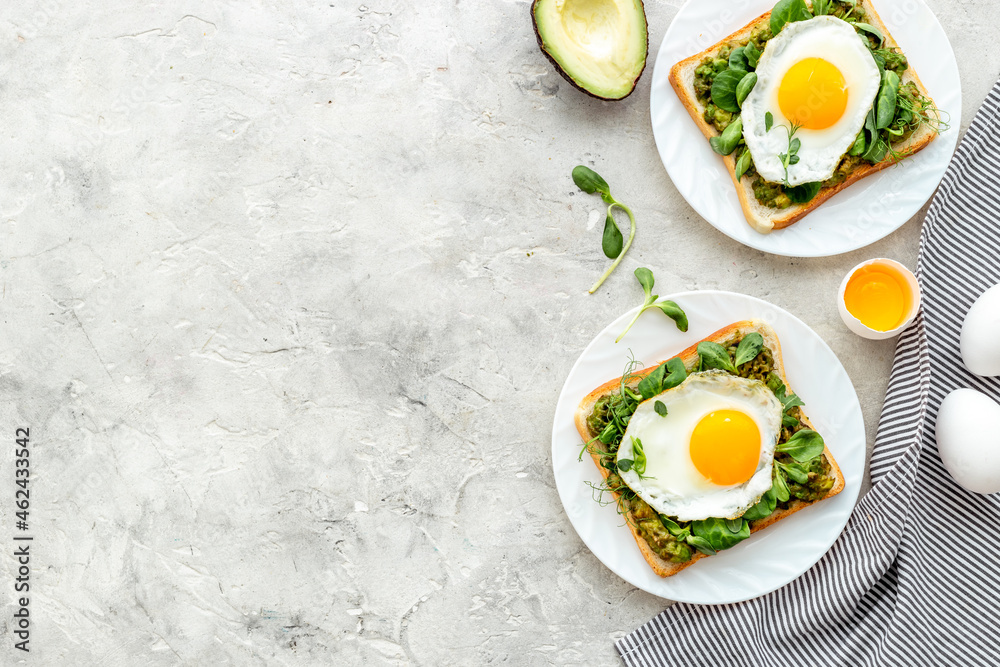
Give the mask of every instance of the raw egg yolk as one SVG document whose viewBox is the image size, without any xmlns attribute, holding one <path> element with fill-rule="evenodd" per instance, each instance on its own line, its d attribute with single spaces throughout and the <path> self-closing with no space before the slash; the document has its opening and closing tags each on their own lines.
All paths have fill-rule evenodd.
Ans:
<svg viewBox="0 0 1000 667">
<path fill-rule="evenodd" d="M 778 93 L 779 106 L 786 119 L 809 130 L 821 130 L 831 127 L 840 120 L 846 110 L 848 99 L 848 92 L 843 75 L 834 65 L 820 58 L 807 58 L 790 67 L 781 81 Z"/>
<path fill-rule="evenodd" d="M 844 294 L 845 304 L 849 312 L 863 324 L 871 329 L 878 331 L 889 331 L 900 325 L 907 316 L 911 299 L 908 287 L 893 269 L 885 266 L 875 265 L 861 268 L 851 276 Z"/>
<path fill-rule="evenodd" d="M 754 420 L 744 413 L 733 410 L 718 410 L 707 415 L 700 420 L 692 433 L 689 450 L 691 459 L 697 470 L 707 479 L 717 485 L 731 485 L 744 482 L 751 478 L 756 471 L 760 456 L 761 438 L 760 431 Z"/>
</svg>

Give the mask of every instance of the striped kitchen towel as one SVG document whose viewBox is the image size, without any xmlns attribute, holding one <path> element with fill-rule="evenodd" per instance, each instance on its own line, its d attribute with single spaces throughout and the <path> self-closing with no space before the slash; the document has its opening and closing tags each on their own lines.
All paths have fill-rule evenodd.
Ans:
<svg viewBox="0 0 1000 667">
<path fill-rule="evenodd" d="M 821 561 L 797 580 L 775 592 L 747 602 L 720 606 L 674 605 L 615 644 L 627 666 L 751 665 L 792 667 L 820 665 L 1000 665 L 1000 494 L 978 495 L 961 489 L 943 468 L 933 437 L 937 411 L 945 395 L 960 387 L 976 388 L 1000 402 L 1000 379 L 976 377 L 964 368 L 959 351 L 960 326 L 972 303 L 990 286 L 1000 283 L 1000 81 L 977 114 L 939 188 L 923 228 L 917 274 L 923 293 L 923 312 L 899 340 L 871 463 L 873 487 L 858 504 L 841 537 Z"/>
</svg>

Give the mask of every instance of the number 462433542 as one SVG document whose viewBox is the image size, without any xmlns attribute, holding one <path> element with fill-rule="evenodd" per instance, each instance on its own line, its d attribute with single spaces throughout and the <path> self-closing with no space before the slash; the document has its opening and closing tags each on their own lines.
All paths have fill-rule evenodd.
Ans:
<svg viewBox="0 0 1000 667">
<path fill-rule="evenodd" d="M 17 428 L 16 433 L 16 441 L 17 449 L 15 453 L 15 472 L 17 489 L 15 493 L 16 497 L 16 506 L 18 510 L 16 514 L 18 520 L 26 524 L 28 519 L 29 497 L 28 485 L 29 481 L 29 440 L 30 434 L 28 428 Z"/>
</svg>

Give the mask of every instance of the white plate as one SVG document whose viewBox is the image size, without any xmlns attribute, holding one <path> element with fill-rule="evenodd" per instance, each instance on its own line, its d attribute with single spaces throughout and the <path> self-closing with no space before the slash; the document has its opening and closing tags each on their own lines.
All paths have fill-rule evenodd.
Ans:
<svg viewBox="0 0 1000 667">
<path fill-rule="evenodd" d="M 593 554 L 621 578 L 649 593 L 676 601 L 718 604 L 746 600 L 777 589 L 802 574 L 822 557 L 840 534 L 854 506 L 863 477 L 866 452 L 866 435 L 859 401 L 849 377 L 832 350 L 812 329 L 783 309 L 753 297 L 722 291 L 699 291 L 669 296 L 685 310 L 690 322 L 688 333 L 680 333 L 670 320 L 657 311 L 645 313 L 619 345 L 613 342 L 637 311 L 625 313 L 599 334 L 583 352 L 568 376 L 557 405 L 553 427 L 552 456 L 556 487 L 571 523 Z M 721 328 L 737 321 L 756 318 L 772 324 L 779 338 L 790 387 L 806 402 L 805 410 L 825 440 L 845 476 L 846 488 L 839 494 L 798 512 L 725 551 L 700 561 L 672 577 L 660 578 L 652 572 L 614 507 L 597 505 L 586 482 L 598 484 L 603 478 L 591 459 L 577 460 L 582 442 L 573 422 L 577 404 L 597 386 L 621 375 L 630 349 L 645 367 L 666 359 Z"/>
<path fill-rule="evenodd" d="M 719 231 L 750 247 L 778 255 L 805 257 L 836 255 L 864 247 L 890 234 L 916 214 L 937 188 L 956 146 L 962 114 L 961 88 L 955 55 L 942 27 L 923 0 L 875 0 L 876 9 L 940 109 L 949 112 L 952 126 L 919 154 L 847 188 L 791 227 L 762 236 L 747 224 L 731 179 L 722 160 L 714 153 L 667 81 L 672 65 L 711 46 L 771 9 L 777 0 L 694 0 L 684 5 L 668 29 L 656 59 L 651 92 L 651 117 L 654 135 L 661 158 L 675 186 L 694 209 Z"/>
</svg>

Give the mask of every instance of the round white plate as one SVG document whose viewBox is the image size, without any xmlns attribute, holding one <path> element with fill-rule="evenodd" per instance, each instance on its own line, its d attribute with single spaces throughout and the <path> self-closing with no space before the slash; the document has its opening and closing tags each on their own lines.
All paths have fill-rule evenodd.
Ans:
<svg viewBox="0 0 1000 667">
<path fill-rule="evenodd" d="M 822 557 L 841 533 L 854 506 L 863 477 L 866 452 L 866 437 L 861 409 L 851 381 L 835 354 L 813 330 L 783 309 L 749 296 L 722 291 L 699 291 L 670 295 L 685 311 L 690 321 L 689 331 L 683 334 L 659 311 L 646 312 L 619 345 L 613 342 L 637 311 L 633 309 L 609 325 L 588 346 L 572 368 L 559 398 L 553 427 L 552 456 L 556 487 L 571 523 L 593 554 L 621 578 L 651 594 L 676 601 L 718 604 L 746 600 L 777 589 L 802 574 Z M 702 560 L 672 577 L 660 578 L 648 566 L 614 506 L 599 506 L 586 483 L 600 484 L 602 476 L 590 457 L 578 460 L 582 440 L 573 423 L 577 404 L 596 387 L 621 375 L 630 350 L 646 367 L 662 361 L 732 322 L 757 318 L 771 323 L 779 338 L 790 387 L 804 400 L 806 413 L 827 442 L 845 477 L 846 487 L 840 494 L 806 508 L 757 533 L 732 548 Z"/>
<path fill-rule="evenodd" d="M 676 63 L 708 48 L 773 8 L 777 0 L 696 0 L 685 3 L 668 29 L 656 59 L 651 92 L 651 119 L 657 147 L 671 180 L 690 205 L 719 231 L 746 245 L 773 254 L 800 257 L 836 255 L 864 247 L 890 234 L 914 216 L 935 191 L 956 147 L 962 115 L 961 85 L 954 53 L 941 24 L 922 0 L 876 0 L 875 8 L 939 108 L 949 113 L 952 126 L 921 152 L 897 165 L 867 178 L 842 191 L 791 227 L 764 236 L 753 230 L 746 221 L 729 173 L 678 99 L 668 81 L 669 70 Z"/>
</svg>

